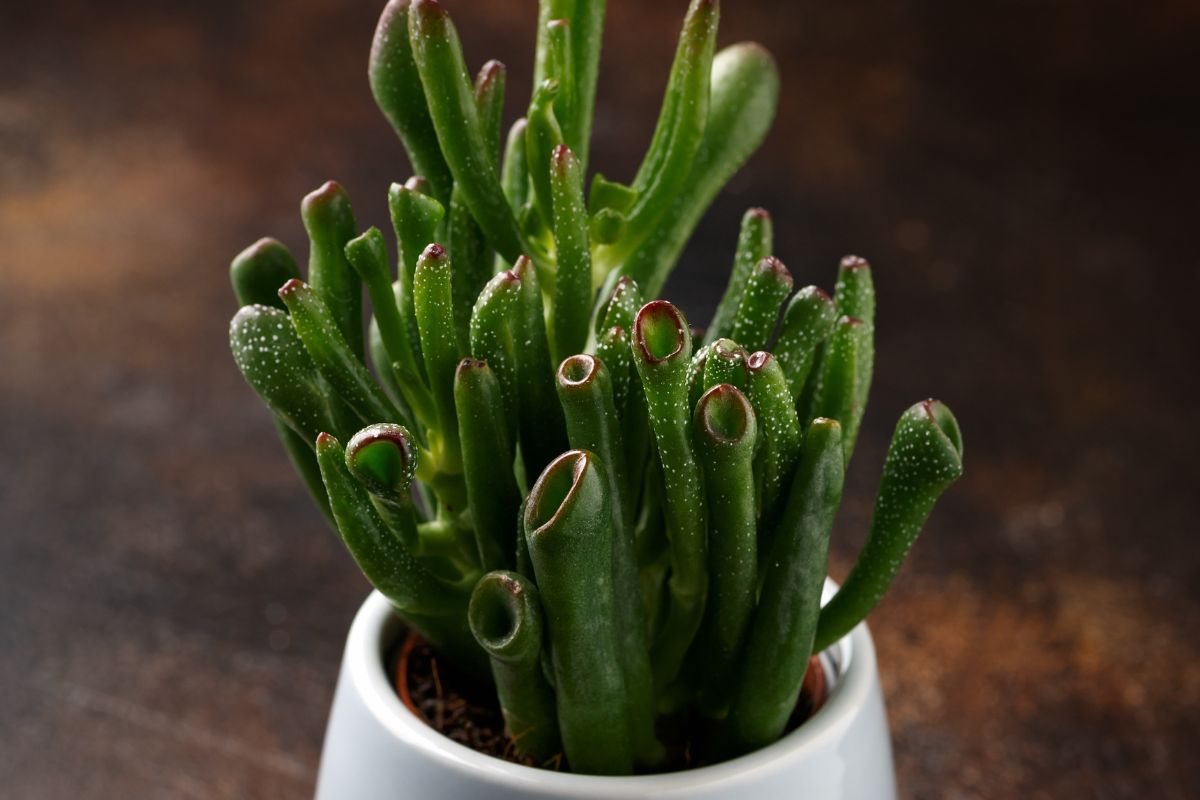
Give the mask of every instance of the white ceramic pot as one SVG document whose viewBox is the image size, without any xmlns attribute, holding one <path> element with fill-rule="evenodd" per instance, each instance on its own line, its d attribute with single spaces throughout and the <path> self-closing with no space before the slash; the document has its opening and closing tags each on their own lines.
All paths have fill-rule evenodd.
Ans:
<svg viewBox="0 0 1200 800">
<path fill-rule="evenodd" d="M 522 798 L 663 798 L 761 800 L 894 800 L 896 794 L 890 740 L 872 640 L 864 623 L 825 653 L 830 690 L 826 704 L 803 725 L 768 747 L 731 761 L 686 771 L 650 776 L 606 777 L 559 773 L 513 764 L 475 751 L 440 735 L 409 711 L 399 699 L 385 670 L 385 658 L 403 630 L 384 596 L 373 591 L 361 608 L 351 626 L 325 739 L 316 792 L 316 800 L 399 800 L 403 798 L 514 800 Z M 837 587 L 829 580 L 825 588 L 826 600 Z"/>
</svg>

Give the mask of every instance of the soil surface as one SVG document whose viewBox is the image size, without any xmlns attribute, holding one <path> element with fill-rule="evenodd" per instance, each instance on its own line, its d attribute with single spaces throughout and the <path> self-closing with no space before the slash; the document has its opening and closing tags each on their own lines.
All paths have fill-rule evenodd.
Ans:
<svg viewBox="0 0 1200 800">
<path fill-rule="evenodd" d="M 565 769 L 567 765 L 559 759 L 539 765 L 517 753 L 504 729 L 504 720 L 493 689 L 466 677 L 441 660 L 422 638 L 410 634 L 389 658 L 389 672 L 395 676 L 396 691 L 405 705 L 438 732 L 479 752 L 516 763 L 556 770 Z M 827 696 L 825 672 L 820 660 L 814 657 L 810 662 L 796 707 L 787 724 L 785 735 L 796 729 L 822 706 Z M 673 771 L 705 766 L 708 762 L 699 757 L 691 742 L 671 733 L 696 729 L 696 725 L 686 720 L 675 719 L 661 725 L 659 733 L 670 754 L 669 762 L 662 771 Z"/>
</svg>

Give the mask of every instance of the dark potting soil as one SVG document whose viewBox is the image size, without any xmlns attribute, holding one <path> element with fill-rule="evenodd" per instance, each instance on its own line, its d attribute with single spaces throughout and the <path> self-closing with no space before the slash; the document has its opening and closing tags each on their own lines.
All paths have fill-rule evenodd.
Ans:
<svg viewBox="0 0 1200 800">
<path fill-rule="evenodd" d="M 566 766 L 560 757 L 547 764 L 537 764 L 517 754 L 504 730 L 504 720 L 492 688 L 467 677 L 439 658 L 422 638 L 410 634 L 389 658 L 390 673 L 394 676 L 397 693 L 408 708 L 441 734 L 476 751 L 515 763 L 561 771 Z M 660 735 L 671 753 L 669 764 L 662 771 L 676 771 L 710 764 L 695 753 L 691 742 L 678 735 L 679 732 L 701 729 L 692 720 L 677 718 L 660 720 Z M 795 729 L 819 709 L 826 699 L 827 685 L 822 664 L 815 656 L 810 662 L 798 702 L 785 730 L 785 734 Z"/>
</svg>

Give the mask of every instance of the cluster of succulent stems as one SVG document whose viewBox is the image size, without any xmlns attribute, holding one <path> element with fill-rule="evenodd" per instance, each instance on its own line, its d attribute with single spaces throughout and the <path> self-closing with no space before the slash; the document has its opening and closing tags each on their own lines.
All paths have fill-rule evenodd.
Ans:
<svg viewBox="0 0 1200 800">
<path fill-rule="evenodd" d="M 380 20 L 370 58 L 370 87 L 420 175 L 388 190 L 397 266 L 379 229 L 359 232 L 347 193 L 332 181 L 305 197 L 300 210 L 310 241 L 306 282 L 285 246 L 265 238 L 235 257 L 230 273 L 241 308 L 231 322 L 231 345 L 238 367 L 272 412 L 287 453 L 362 571 L 409 625 L 467 674 L 493 682 L 514 748 L 531 764 L 562 762 L 582 774 L 625 774 L 663 769 L 678 749 L 669 721 L 691 720 L 688 746 L 708 761 L 734 757 L 778 739 L 795 707 L 810 657 L 849 633 L 881 599 L 939 495 L 961 473 L 962 439 L 950 410 L 930 399 L 903 412 L 887 454 L 867 542 L 843 587 L 821 608 L 830 534 L 871 384 L 875 306 L 870 267 L 860 258 L 843 259 L 832 296 L 813 285 L 794 292 L 792 275 L 773 253 L 770 215 L 754 208 L 742 220 L 729 285 L 703 338 L 677 307 L 654 298 L 715 193 L 760 144 L 776 109 L 778 79 L 770 55 L 753 43 L 716 50 L 717 0 L 691 0 L 653 139 L 634 179 L 625 185 L 595 174 L 585 197 L 585 175 L 605 5 L 603 0 L 541 0 L 532 102 L 501 143 L 505 67 L 491 60 L 472 83 L 453 24 L 438 0 L 390 0 Z M 364 336 L 363 288 L 374 310 Z"/>
</svg>

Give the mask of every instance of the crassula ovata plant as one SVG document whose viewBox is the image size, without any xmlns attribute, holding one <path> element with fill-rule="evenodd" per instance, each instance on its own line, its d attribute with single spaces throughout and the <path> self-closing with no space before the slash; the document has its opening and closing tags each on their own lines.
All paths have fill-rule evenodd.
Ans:
<svg viewBox="0 0 1200 800">
<path fill-rule="evenodd" d="M 733 757 L 779 738 L 796 704 L 810 657 L 848 633 L 882 597 L 940 493 L 961 474 L 962 440 L 952 413 L 936 400 L 919 402 L 901 415 L 885 462 L 869 537 L 850 576 L 826 608 L 820 606 L 831 529 L 871 383 L 875 300 L 870 267 L 858 257 L 842 260 L 832 296 L 812 285 L 794 292 L 792 275 L 772 253 L 772 219 L 759 208 L 745 213 L 728 287 L 702 340 L 675 306 L 654 298 L 714 195 L 762 141 L 777 105 L 778 79 L 770 54 L 750 42 L 715 51 L 718 2 L 693 0 L 687 11 L 657 127 L 636 176 L 627 184 L 585 176 L 605 4 L 602 0 L 541 0 L 532 101 L 501 142 L 505 68 L 491 60 L 472 83 L 453 23 L 438 0 L 390 0 L 376 32 L 368 70 L 374 97 L 404 143 L 417 176 L 388 190 L 397 257 L 377 229 L 358 231 L 347 194 L 332 181 L 305 197 L 300 211 L 311 242 L 306 283 L 285 246 L 264 238 L 234 258 L 230 273 L 241 308 L 231 323 L 231 346 L 238 367 L 272 412 L 287 453 L 362 570 L 409 626 L 468 674 L 493 682 L 514 748 L 530 764 L 564 763 L 576 773 L 621 774 L 667 769 L 682 728 L 704 761 Z M 364 336 L 363 287 L 374 311 Z"/>
</svg>

